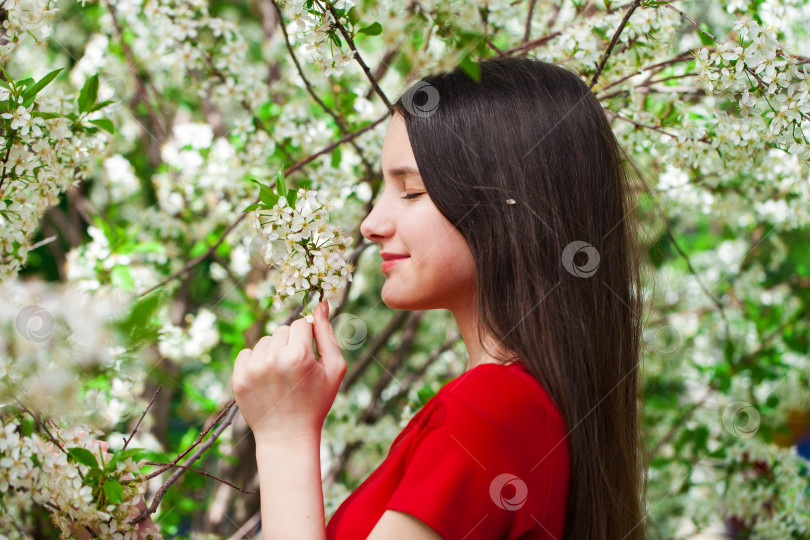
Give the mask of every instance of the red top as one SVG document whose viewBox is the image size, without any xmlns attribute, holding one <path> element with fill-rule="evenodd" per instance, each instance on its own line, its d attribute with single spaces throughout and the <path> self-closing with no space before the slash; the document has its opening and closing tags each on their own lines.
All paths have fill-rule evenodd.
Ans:
<svg viewBox="0 0 810 540">
<path fill-rule="evenodd" d="M 365 540 L 386 509 L 406 512 L 427 524 L 445 540 L 508 539 L 562 539 L 570 465 L 565 423 L 557 407 L 539 382 L 519 363 L 507 364 L 480 364 L 444 385 L 415 415 L 393 442 L 385 459 L 340 506 L 329 521 L 326 530 L 327 540 Z"/>
</svg>

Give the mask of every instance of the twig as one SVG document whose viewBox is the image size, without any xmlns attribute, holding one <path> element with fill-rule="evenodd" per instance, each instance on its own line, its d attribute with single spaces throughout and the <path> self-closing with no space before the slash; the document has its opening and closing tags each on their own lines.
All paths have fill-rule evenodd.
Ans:
<svg viewBox="0 0 810 540">
<path fill-rule="evenodd" d="M 693 55 L 698 49 L 693 49 L 682 53 L 671 59 L 648 66 L 640 68 L 638 71 L 631 73 L 616 80 L 611 82 L 599 90 L 599 92 L 603 92 L 608 89 L 619 84 L 632 77 L 639 75 L 645 71 L 659 70 L 661 68 L 677 63 L 685 61 L 689 61 L 693 59 Z"/>
<path fill-rule="evenodd" d="M 677 140 L 678 137 L 655 126 L 643 124 L 632 119 L 618 114 L 613 111 L 609 109 L 605 109 L 608 113 L 614 116 L 614 117 L 632 124 L 638 127 L 649 129 L 660 133 L 668 136 L 672 138 Z"/>
<path fill-rule="evenodd" d="M 277 0 L 270 0 L 277 13 L 279 21 L 284 37 L 286 46 L 300 77 L 303 81 L 307 90 L 310 95 L 326 113 L 330 115 L 335 121 L 342 134 L 346 134 L 350 131 L 343 118 L 335 112 L 320 99 L 312 85 L 306 76 L 295 54 L 288 35 L 282 12 L 276 1 Z M 361 148 L 352 140 L 351 143 L 364 165 L 368 168 L 373 167 L 364 154 Z"/>
<path fill-rule="evenodd" d="M 533 14 L 534 7 L 537 0 L 530 0 L 530 6 L 529 4 L 528 14 L 525 25 L 525 30 L 523 38 L 521 44 L 524 45 L 528 42 L 530 34 L 531 26 L 531 22 Z"/>
<path fill-rule="evenodd" d="M 560 31 L 555 31 L 535 39 L 527 43 L 519 45 L 503 51 L 503 55 L 510 55 L 516 53 L 524 53 L 531 49 L 536 48 L 542 45 L 563 33 Z"/>
<path fill-rule="evenodd" d="M 196 440 L 170 463 L 158 470 L 148 474 L 145 478 L 147 480 L 157 476 L 174 466 L 187 454 L 202 441 L 202 440 L 210 431 L 217 422 L 235 405 L 236 401 L 232 400 L 218 415 L 198 436 Z"/>
<path fill-rule="evenodd" d="M 373 86 L 376 92 L 380 97 L 388 109 L 392 112 L 392 106 L 377 82 L 372 75 L 368 67 L 357 49 L 353 40 L 339 20 L 339 16 L 336 11 L 333 5 L 329 3 L 328 10 L 334 17 L 336 26 L 346 40 L 351 50 L 355 52 L 355 58 L 362 69 Z M 323 9 L 324 9 L 317 0 L 316 3 Z"/>
<path fill-rule="evenodd" d="M 179 464 L 156 462 L 146 462 L 145 465 L 160 466 L 167 466 L 162 470 L 175 467 L 180 468 L 201 474 L 225 484 L 238 490 L 244 494 L 256 494 L 257 492 L 246 490 L 235 485 L 227 481 L 205 472 L 194 468 Z"/>
<path fill-rule="evenodd" d="M 249 531 L 256 527 L 260 520 L 261 516 L 261 511 L 259 510 L 249 519 L 235 532 L 227 540 L 239 540 L 246 536 Z"/>
<path fill-rule="evenodd" d="M 132 432 L 128 438 L 124 439 L 124 444 L 122 450 L 125 450 L 137 431 L 143 419 L 153 404 L 161 388 L 159 384 L 150 402 L 146 408 L 143 413 Z"/>
<path fill-rule="evenodd" d="M 172 474 L 170 478 L 160 487 L 151 505 L 145 509 L 131 521 L 131 524 L 136 524 L 145 519 L 150 515 L 155 512 L 159 504 L 169 487 L 181 477 L 185 469 L 180 468 Z M 213 431 L 212 436 L 199 447 L 189 459 L 188 463 L 193 463 L 209 448 L 213 445 L 213 443 L 226 427 L 231 424 L 233 418 L 238 410 L 238 407 L 231 407 L 235 403 L 235 399 L 226 408 L 230 407 L 230 411 L 228 415 L 222 423 Z"/>
<path fill-rule="evenodd" d="M 614 34 L 603 56 L 591 81 L 588 88 L 593 88 L 607 61 L 619 37 L 633 12 L 640 6 L 642 0 L 635 0 L 625 14 L 617 30 Z"/>
<path fill-rule="evenodd" d="M 54 235 L 52 236 L 44 239 L 32 245 L 28 250 L 29 252 L 34 250 L 38 248 L 39 247 L 46 245 L 56 240 L 58 235 Z"/>
</svg>

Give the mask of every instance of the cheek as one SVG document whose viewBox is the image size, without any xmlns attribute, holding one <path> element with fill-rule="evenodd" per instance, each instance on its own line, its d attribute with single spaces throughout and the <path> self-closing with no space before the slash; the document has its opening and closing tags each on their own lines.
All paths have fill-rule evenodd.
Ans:
<svg viewBox="0 0 810 540">
<path fill-rule="evenodd" d="M 461 233 L 446 220 L 439 221 L 435 220 L 423 234 L 425 258 L 433 263 L 428 265 L 437 278 L 446 282 L 468 281 L 474 277 L 474 263 L 468 247 Z"/>
</svg>

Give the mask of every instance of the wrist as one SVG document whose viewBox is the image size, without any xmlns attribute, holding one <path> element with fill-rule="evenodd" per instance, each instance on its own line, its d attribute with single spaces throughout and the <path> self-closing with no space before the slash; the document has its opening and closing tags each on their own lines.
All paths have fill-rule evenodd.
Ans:
<svg viewBox="0 0 810 540">
<path fill-rule="evenodd" d="M 257 450 L 261 448 L 299 449 L 316 448 L 320 449 L 321 433 L 284 434 L 259 433 L 254 433 L 254 438 Z"/>
</svg>

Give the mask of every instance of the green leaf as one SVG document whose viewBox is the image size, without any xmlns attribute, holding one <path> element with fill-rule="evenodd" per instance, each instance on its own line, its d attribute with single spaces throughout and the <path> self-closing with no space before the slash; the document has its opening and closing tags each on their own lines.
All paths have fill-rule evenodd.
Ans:
<svg viewBox="0 0 810 540">
<path fill-rule="evenodd" d="M 295 203 L 297 198 L 297 192 L 296 190 L 292 190 L 287 192 L 286 197 L 287 202 L 290 207 L 294 208 Z"/>
<path fill-rule="evenodd" d="M 93 112 L 98 110 L 111 104 L 116 103 L 115 101 L 111 100 L 105 100 L 105 101 L 95 104 L 89 111 L 89 112 Z"/>
<path fill-rule="evenodd" d="M 359 16 L 358 11 L 356 6 L 352 6 L 352 8 L 347 12 L 346 16 L 349 22 L 352 26 L 356 24 L 359 20 Z"/>
<path fill-rule="evenodd" d="M 117 450 L 113 453 L 113 457 L 107 463 L 107 465 L 104 469 L 109 472 L 115 471 L 114 470 L 119 461 L 123 461 L 128 458 L 132 458 L 134 462 L 140 460 L 144 454 L 148 453 L 148 450 L 141 448 L 130 448 L 126 450 Z"/>
<path fill-rule="evenodd" d="M 109 479 L 104 484 L 104 489 L 105 493 L 110 501 L 114 503 L 119 504 L 123 502 L 123 497 L 124 489 L 122 485 L 117 481 L 113 479 Z"/>
<path fill-rule="evenodd" d="M 260 186 L 260 198 L 261 202 L 270 206 L 271 207 L 277 203 L 279 196 L 275 193 L 267 186 L 254 179 L 250 181 L 254 182 Z"/>
<path fill-rule="evenodd" d="M 23 102 L 23 106 L 27 107 L 31 104 L 38 93 L 54 79 L 63 68 L 59 68 L 48 73 L 33 85 L 25 90 L 22 95 Z"/>
<path fill-rule="evenodd" d="M 77 462 L 85 465 L 91 468 L 99 468 L 97 460 L 94 454 L 85 448 L 79 447 L 76 447 L 67 449 L 69 455 Z"/>
<path fill-rule="evenodd" d="M 281 196 L 285 196 L 287 191 L 285 183 L 284 174 L 283 169 L 276 174 L 275 182 L 276 188 L 277 193 Z"/>
<path fill-rule="evenodd" d="M 703 45 L 708 46 L 714 46 L 715 44 L 712 38 L 702 31 L 698 30 L 697 33 L 700 40 Z M 701 23 L 701 28 L 706 31 L 710 31 L 708 27 L 705 23 Z"/>
<path fill-rule="evenodd" d="M 243 210 L 243 213 L 253 211 L 259 208 L 261 205 L 257 203 L 250 205 Z"/>
<path fill-rule="evenodd" d="M 370 25 L 365 27 L 358 30 L 358 33 L 364 33 L 372 36 L 379 35 L 382 31 L 382 27 L 379 22 L 375 22 Z"/>
<path fill-rule="evenodd" d="M 107 131 L 112 134 L 114 134 L 114 126 L 111 120 L 104 118 L 100 119 L 89 120 L 91 121 L 89 122 Z"/>
<path fill-rule="evenodd" d="M 57 113 L 45 112 L 38 111 L 34 111 L 30 113 L 32 117 L 40 117 L 44 119 L 52 119 L 61 117 L 61 115 Z"/>
<path fill-rule="evenodd" d="M 88 78 L 80 92 L 78 100 L 79 112 L 89 112 L 92 105 L 96 102 L 99 82 L 98 81 L 98 74 L 96 74 Z"/>
<path fill-rule="evenodd" d="M 473 59 L 469 55 L 465 55 L 459 64 L 463 71 L 468 74 L 471 78 L 477 82 L 480 82 L 480 73 L 481 69 L 479 64 Z"/>
<path fill-rule="evenodd" d="M 332 167 L 336 168 L 339 166 L 342 159 L 342 153 L 338 145 L 332 153 L 330 163 Z"/>
<path fill-rule="evenodd" d="M 113 268 L 111 272 L 111 283 L 118 288 L 125 291 L 132 291 L 134 287 L 134 280 L 131 274 L 129 266 L 118 265 Z"/>
</svg>

